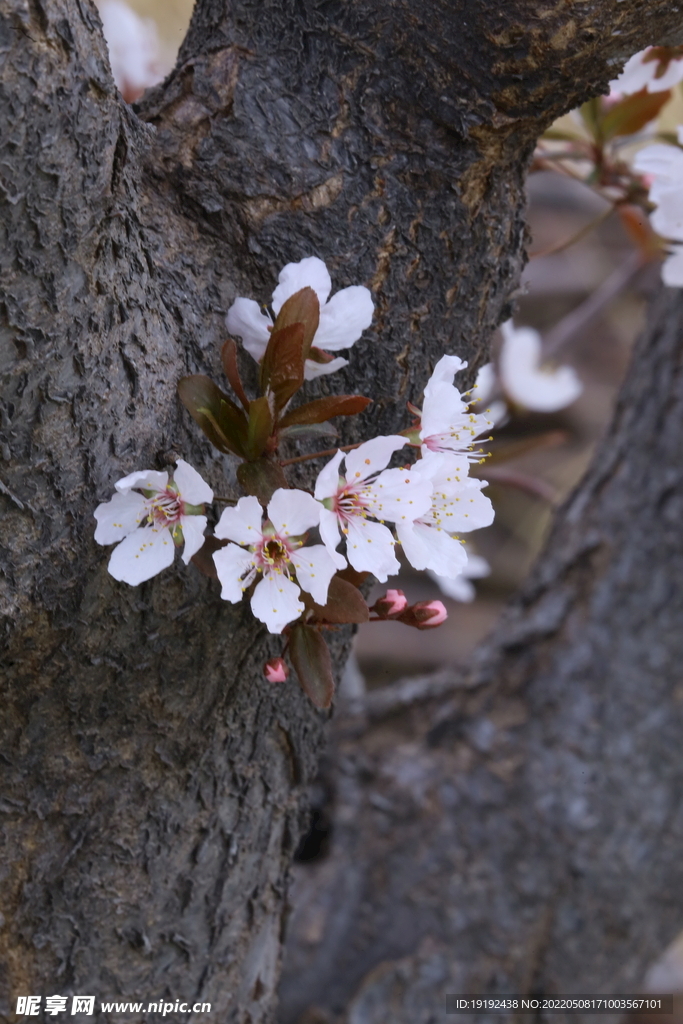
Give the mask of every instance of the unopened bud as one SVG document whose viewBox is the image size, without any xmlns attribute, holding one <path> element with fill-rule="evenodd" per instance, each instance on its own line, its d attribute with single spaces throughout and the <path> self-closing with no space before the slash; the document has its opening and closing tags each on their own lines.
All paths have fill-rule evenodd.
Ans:
<svg viewBox="0 0 683 1024">
<path fill-rule="evenodd" d="M 264 675 L 268 682 L 273 683 L 278 683 L 286 681 L 289 675 L 289 669 L 283 658 L 279 657 L 269 659 L 264 666 Z"/>
<path fill-rule="evenodd" d="M 419 602 L 408 608 L 400 615 L 400 621 L 406 624 L 422 630 L 434 628 L 442 624 L 447 618 L 447 611 L 443 603 L 437 600 Z"/>
<path fill-rule="evenodd" d="M 401 614 L 407 606 L 407 599 L 403 591 L 398 589 L 389 589 L 384 596 L 378 599 L 372 609 L 380 618 L 392 618 Z"/>
</svg>

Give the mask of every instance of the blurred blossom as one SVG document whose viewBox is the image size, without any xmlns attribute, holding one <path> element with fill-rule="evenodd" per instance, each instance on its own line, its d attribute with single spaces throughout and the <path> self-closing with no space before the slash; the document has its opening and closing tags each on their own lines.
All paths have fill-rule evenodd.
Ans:
<svg viewBox="0 0 683 1024">
<path fill-rule="evenodd" d="M 649 93 L 667 91 L 683 80 L 683 58 L 669 59 L 664 48 L 655 48 L 649 47 L 631 57 L 619 77 L 610 83 L 611 91 L 626 95 L 630 95 L 646 88 Z"/>
<path fill-rule="evenodd" d="M 108 48 L 112 73 L 117 86 L 126 101 L 130 103 L 139 98 L 146 89 L 164 78 L 159 40 L 155 23 L 150 19 L 143 19 L 122 0 L 101 0 L 98 7 Z"/>
<path fill-rule="evenodd" d="M 529 327 L 515 328 L 512 321 L 507 321 L 501 328 L 503 335 L 503 345 L 501 350 L 499 367 L 503 387 L 506 394 L 512 401 L 529 410 L 543 412 L 552 412 L 568 406 L 582 393 L 582 385 L 575 371 L 567 366 L 553 368 L 542 365 L 542 350 L 541 337 L 537 331 Z"/>
<path fill-rule="evenodd" d="M 473 397 L 472 406 L 488 404 L 491 395 L 495 392 L 498 381 L 493 363 L 487 363 L 479 369 L 473 391 Z M 486 412 L 493 426 L 501 426 L 508 419 L 508 412 L 506 404 L 503 400 L 497 399 L 487 405 Z"/>
<path fill-rule="evenodd" d="M 679 243 L 683 242 L 683 152 L 679 147 L 662 143 L 644 147 L 634 158 L 634 167 L 637 172 L 644 175 L 649 186 L 649 199 L 657 207 L 650 217 L 653 229 L 662 237 Z M 670 254 L 663 264 L 662 275 L 665 284 L 672 287 L 683 287 L 683 245 L 671 245 L 669 249 Z M 679 143 L 683 143 L 683 125 L 677 131 Z"/>
<path fill-rule="evenodd" d="M 476 596 L 476 590 L 470 580 L 484 578 L 490 574 L 491 570 L 489 563 L 482 557 L 466 550 L 467 560 L 461 575 L 454 579 L 450 579 L 428 570 L 428 574 L 437 585 L 443 594 L 453 600 L 465 603 L 473 601 Z"/>
</svg>

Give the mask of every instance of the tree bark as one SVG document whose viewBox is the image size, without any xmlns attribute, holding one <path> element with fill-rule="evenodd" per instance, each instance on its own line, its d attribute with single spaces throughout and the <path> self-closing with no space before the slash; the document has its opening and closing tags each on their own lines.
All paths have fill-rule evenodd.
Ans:
<svg viewBox="0 0 683 1024">
<path fill-rule="evenodd" d="M 93 508 L 110 495 L 114 481 L 136 468 L 162 468 L 181 455 L 196 465 L 221 494 L 234 484 L 234 465 L 212 454 L 175 399 L 177 380 L 187 371 L 217 374 L 224 313 L 237 293 L 268 298 L 281 265 L 314 252 L 327 260 L 337 287 L 366 281 L 376 296 L 374 332 L 354 350 L 349 371 L 317 385 L 317 391 L 367 391 L 375 402 L 349 440 L 398 428 L 406 399 L 418 396 L 436 358 L 446 350 L 482 363 L 492 329 L 507 314 L 524 256 L 524 172 L 536 135 L 558 114 L 604 87 L 623 59 L 647 42 L 680 41 L 680 14 L 670 0 L 495 4 L 434 1 L 429 5 L 326 4 L 199 0 L 175 72 L 136 109 L 128 108 L 113 86 L 96 10 L 88 0 L 0 0 L 2 261 L 2 472 L 5 645 L 3 659 L 2 929 L 0 933 L 1 1012 L 10 1013 L 17 995 L 34 992 L 210 1001 L 222 1020 L 255 1023 L 272 1019 L 288 862 L 299 833 L 303 785 L 315 769 L 325 721 L 294 685 L 274 690 L 261 679 L 261 664 L 277 648 L 244 607 L 226 606 L 213 583 L 180 568 L 133 590 L 115 583 L 106 573 L 107 553 L 92 542 Z M 334 654 L 340 671 L 349 634 L 340 630 Z M 644 14 L 652 38 L 641 38 Z"/>
<path fill-rule="evenodd" d="M 296 895 L 282 994 L 281 1022 L 408 1023 L 445 1020 L 446 993 L 637 993 L 646 969 L 681 930 L 683 922 L 683 763 L 680 756 L 683 696 L 679 666 L 683 655 L 683 374 L 683 298 L 669 289 L 660 296 L 621 393 L 613 424 L 584 480 L 559 513 L 544 554 L 491 637 L 461 677 L 445 671 L 432 684 L 442 695 L 403 707 L 392 695 L 374 691 L 355 716 L 336 721 L 327 772 L 333 828 L 330 857 L 297 868 Z"/>
</svg>

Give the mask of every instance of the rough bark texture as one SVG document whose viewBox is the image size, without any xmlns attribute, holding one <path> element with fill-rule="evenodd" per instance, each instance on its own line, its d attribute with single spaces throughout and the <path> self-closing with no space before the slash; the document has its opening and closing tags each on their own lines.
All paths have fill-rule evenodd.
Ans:
<svg viewBox="0 0 683 1024">
<path fill-rule="evenodd" d="M 683 639 L 683 298 L 671 290 L 662 296 L 638 348 L 611 428 L 584 481 L 562 509 L 543 557 L 469 672 L 457 677 L 445 672 L 435 681 L 442 698 L 390 711 L 391 694 L 371 693 L 366 707 L 336 722 L 325 784 L 335 797 L 329 810 L 334 825 L 330 857 L 298 868 L 280 1020 L 358 1024 L 445 1022 L 445 993 L 503 993 L 638 992 L 646 968 L 679 932 L 683 921 L 683 763 L 680 754 L 683 708 L 680 667 Z"/>
<path fill-rule="evenodd" d="M 273 690 L 260 679 L 260 666 L 273 645 L 243 607 L 227 607 L 212 584 L 191 571 L 173 571 L 132 591 L 106 575 L 107 554 L 92 542 L 92 509 L 133 468 L 161 468 L 180 453 L 224 493 L 235 467 L 211 453 L 176 402 L 176 382 L 186 371 L 217 371 L 224 312 L 237 293 L 268 299 L 279 266 L 313 252 L 328 260 L 336 287 L 364 281 L 374 289 L 378 310 L 373 332 L 353 353 L 351 368 L 318 388 L 366 390 L 376 399 L 362 428 L 387 432 L 401 423 L 405 398 L 418 395 L 434 360 L 446 349 L 481 363 L 492 327 L 503 317 L 523 259 L 525 166 L 536 135 L 554 116 L 604 87 L 623 59 L 649 41 L 679 41 L 680 15 L 670 0 L 492 4 L 469 2 L 415 4 L 199 2 L 175 72 L 135 111 L 124 104 L 112 84 L 96 11 L 89 0 L 0 0 L 2 267 L 2 473 L 5 646 L 3 664 L 0 978 L 1 1013 L 19 993 L 51 992 L 209 1000 L 221 1020 L 258 1023 L 272 1018 L 287 865 L 298 834 L 302 784 L 313 772 L 325 721 L 294 686 Z M 338 667 L 348 637 L 338 636 Z"/>
</svg>

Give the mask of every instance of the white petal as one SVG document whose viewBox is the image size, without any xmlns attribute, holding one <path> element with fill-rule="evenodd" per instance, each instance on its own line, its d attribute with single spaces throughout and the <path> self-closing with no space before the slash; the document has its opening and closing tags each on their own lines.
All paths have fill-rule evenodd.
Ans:
<svg viewBox="0 0 683 1024">
<path fill-rule="evenodd" d="M 313 496 L 301 490 L 280 488 L 274 492 L 268 505 L 267 515 L 278 533 L 285 536 L 297 536 L 318 525 L 322 506 Z"/>
<path fill-rule="evenodd" d="M 432 504 L 432 482 L 418 475 L 412 474 L 410 470 L 391 469 L 383 471 L 373 482 L 363 489 L 363 498 L 369 510 L 376 518 L 396 523 L 415 520 L 428 511 Z"/>
<path fill-rule="evenodd" d="M 662 278 L 665 284 L 670 287 L 683 287 L 683 246 L 672 246 L 671 253 L 662 265 Z"/>
<path fill-rule="evenodd" d="M 129 491 L 125 493 L 116 492 L 110 501 L 99 505 L 94 512 L 97 523 L 94 538 L 97 543 L 105 545 L 118 542 L 134 530 L 146 516 L 147 500 L 141 495 L 136 492 Z"/>
<path fill-rule="evenodd" d="M 417 522 L 409 525 L 397 526 L 397 532 L 407 558 L 415 568 L 422 569 L 427 568 L 449 578 L 454 578 L 461 574 L 467 562 L 467 556 L 462 544 L 442 529 Z"/>
<path fill-rule="evenodd" d="M 469 462 L 465 457 L 454 452 L 439 453 L 431 452 L 417 462 L 412 468 L 413 473 L 431 481 L 435 487 L 446 484 L 453 485 L 462 483 L 468 479 L 469 469 Z"/>
<path fill-rule="evenodd" d="M 643 63 L 643 57 L 648 53 L 647 49 L 635 54 L 628 60 L 621 73 L 610 85 L 612 91 L 618 92 L 628 95 L 638 92 L 648 83 L 655 73 L 657 66 L 657 62 Z"/>
<path fill-rule="evenodd" d="M 304 380 L 312 380 L 324 375 L 335 372 L 347 365 L 349 361 L 341 357 L 337 357 L 326 363 L 319 363 L 309 359 L 305 360 L 304 371 Z"/>
<path fill-rule="evenodd" d="M 358 448 L 346 453 L 346 478 L 349 483 L 356 483 L 385 468 L 389 462 L 393 453 L 404 447 L 407 442 L 407 438 L 397 435 L 376 437 L 364 443 Z"/>
<path fill-rule="evenodd" d="M 340 542 L 341 538 L 339 528 L 339 521 L 337 515 L 331 511 L 323 507 L 321 512 L 320 525 L 320 532 L 321 538 L 328 552 L 335 563 L 337 569 L 344 569 L 347 565 L 346 559 L 336 550 Z"/>
<path fill-rule="evenodd" d="M 683 61 L 679 60 L 675 60 L 670 62 L 669 66 L 661 77 L 657 78 L 653 76 L 648 83 L 648 92 L 653 93 L 668 90 L 672 88 L 683 80 Z M 653 62 L 654 67 L 657 67 L 657 62 Z"/>
<path fill-rule="evenodd" d="M 395 541 L 389 529 L 381 524 L 373 522 L 359 516 L 347 521 L 347 558 L 353 568 L 360 572 L 365 571 L 371 572 L 381 582 L 385 582 L 389 575 L 399 573 L 400 565 L 394 554 Z"/>
<path fill-rule="evenodd" d="M 252 553 L 234 544 L 229 544 L 214 553 L 213 558 L 219 580 L 222 586 L 221 598 L 235 604 L 242 599 L 244 591 L 254 577 L 256 570 L 255 558 Z"/>
<path fill-rule="evenodd" d="M 509 322 L 503 326 L 504 341 L 500 357 L 500 369 L 503 386 L 512 400 L 530 410 L 550 412 L 565 407 L 575 400 L 582 391 L 582 385 L 574 370 L 569 367 L 559 367 L 554 370 L 544 370 L 539 365 L 541 354 L 541 340 L 538 332 L 530 328 L 513 328 Z"/>
<path fill-rule="evenodd" d="M 251 299 L 240 297 L 235 300 L 226 317 L 226 325 L 230 334 L 242 338 L 244 347 L 255 360 L 260 361 L 266 349 L 270 336 L 269 328 L 272 324 L 270 318 L 262 312 L 257 302 Z"/>
<path fill-rule="evenodd" d="M 339 488 L 339 466 L 344 457 L 344 453 L 339 449 L 329 462 L 324 467 L 318 475 L 315 486 L 314 493 L 316 499 L 321 500 L 325 498 L 334 496 L 337 492 Z"/>
<path fill-rule="evenodd" d="M 174 545 L 170 530 L 166 527 L 160 529 L 154 526 L 150 526 L 134 530 L 113 550 L 109 563 L 108 570 L 115 579 L 135 586 L 151 578 L 173 563 L 174 557 Z"/>
<path fill-rule="evenodd" d="M 492 393 L 496 383 L 496 374 L 495 369 L 492 363 L 487 363 L 480 368 L 477 374 L 475 385 L 473 392 L 473 400 L 472 404 L 477 404 L 486 402 Z"/>
<path fill-rule="evenodd" d="M 486 486 L 486 482 L 469 479 L 464 485 L 453 492 L 444 491 L 442 495 L 436 496 L 432 517 L 436 524 L 449 533 L 468 532 L 491 525 L 495 515 L 491 500 L 482 493 L 482 488 Z"/>
<path fill-rule="evenodd" d="M 472 438 L 471 430 L 466 428 L 469 414 L 467 403 L 463 400 L 458 390 L 452 385 L 442 381 L 434 384 L 430 389 L 429 395 L 425 392 L 421 422 L 421 438 L 461 430 L 463 443 L 468 439 Z"/>
<path fill-rule="evenodd" d="M 251 607 L 255 617 L 265 624 L 271 633 L 281 633 L 284 627 L 290 622 L 298 618 L 304 609 L 303 603 L 299 601 L 300 588 L 282 574 L 268 571 L 257 585 L 251 600 Z"/>
<path fill-rule="evenodd" d="M 362 286 L 350 286 L 336 293 L 321 309 L 319 327 L 312 344 L 326 351 L 333 351 L 349 348 L 360 338 L 363 331 L 370 326 L 373 317 L 374 307 L 369 289 Z"/>
<path fill-rule="evenodd" d="M 193 505 L 198 505 L 213 502 L 213 492 L 210 486 L 206 483 L 198 472 L 184 460 L 179 459 L 174 474 L 174 481 L 178 489 L 179 495 L 182 500 Z"/>
<path fill-rule="evenodd" d="M 132 473 L 118 481 L 115 485 L 116 490 L 121 493 L 125 493 L 129 491 L 133 488 L 155 491 L 163 491 L 168 486 L 168 473 L 146 470 Z"/>
<path fill-rule="evenodd" d="M 322 605 L 326 603 L 330 580 L 338 569 L 335 562 L 324 545 L 313 545 L 296 550 L 291 556 L 291 561 L 295 565 L 297 580 L 301 587 L 311 595 L 316 603 Z"/>
<path fill-rule="evenodd" d="M 461 370 L 466 368 L 468 364 L 457 356 L 451 355 L 444 355 L 438 362 L 424 390 L 425 397 L 429 397 L 435 387 L 440 383 L 448 383 L 452 386 L 455 374 Z"/>
<path fill-rule="evenodd" d="M 296 263 L 291 263 L 286 265 L 279 274 L 279 283 L 273 293 L 271 305 L 276 316 L 286 300 L 304 287 L 311 287 L 317 294 L 321 309 L 327 300 L 331 289 L 331 279 L 324 262 L 316 257 L 307 257 Z"/>
<path fill-rule="evenodd" d="M 464 603 L 472 602 L 476 596 L 476 591 L 473 585 L 467 577 L 463 574 L 453 579 L 442 577 L 430 570 L 428 574 L 437 585 L 442 593 L 453 600 Z"/>
<path fill-rule="evenodd" d="M 207 524 L 207 517 L 202 515 L 183 515 L 180 519 L 180 523 L 183 531 L 184 547 L 182 557 L 183 562 L 188 565 L 193 555 L 203 546 L 205 538 L 204 534 Z"/>
<path fill-rule="evenodd" d="M 663 237 L 683 241 L 683 191 L 680 187 L 676 190 L 669 190 L 661 193 L 658 208 L 651 214 L 650 221 L 655 231 Z"/>
<path fill-rule="evenodd" d="M 239 499 L 235 507 L 225 509 L 222 514 L 214 532 L 217 538 L 231 540 L 240 544 L 251 545 L 257 544 L 260 540 L 262 535 L 262 520 L 263 514 L 261 506 L 256 497 L 252 496 L 247 496 Z"/>
</svg>

